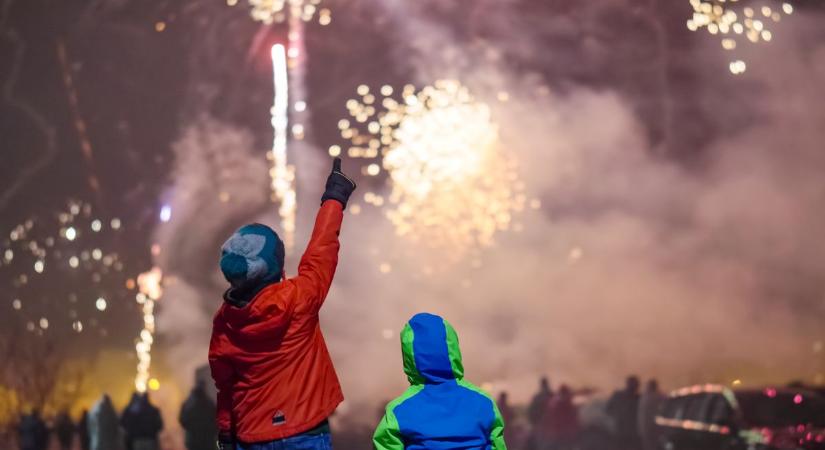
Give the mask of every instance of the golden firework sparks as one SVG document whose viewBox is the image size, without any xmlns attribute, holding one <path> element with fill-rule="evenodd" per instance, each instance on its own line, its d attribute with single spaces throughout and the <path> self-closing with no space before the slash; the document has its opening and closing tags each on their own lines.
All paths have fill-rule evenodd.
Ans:
<svg viewBox="0 0 825 450">
<path fill-rule="evenodd" d="M 706 29 L 710 34 L 722 36 L 721 46 L 728 51 L 734 51 L 745 39 L 753 44 L 772 41 L 773 35 L 769 28 L 770 24 L 779 22 L 783 16 L 792 14 L 794 9 L 792 5 L 786 2 L 782 4 L 781 8 L 775 9 L 768 5 L 757 7 L 748 6 L 741 8 L 736 8 L 737 0 L 690 0 L 694 12 L 692 18 L 687 21 L 688 30 L 695 31 Z M 736 75 L 746 72 L 746 63 L 739 59 L 733 59 L 730 64 L 730 72 Z"/>
<path fill-rule="evenodd" d="M 296 17 L 306 22 L 311 21 L 317 15 L 320 25 L 328 25 L 331 21 L 331 12 L 329 9 L 320 7 L 321 0 L 249 0 L 248 2 L 251 7 L 250 15 L 254 20 L 269 24 L 286 22 L 289 16 Z M 234 6 L 239 2 L 236 0 L 227 0 L 228 6 Z"/>
<path fill-rule="evenodd" d="M 154 267 L 150 271 L 140 274 L 137 278 L 137 284 L 140 292 L 136 295 L 136 300 L 142 307 L 144 327 L 141 331 L 135 347 L 138 358 L 137 372 L 135 380 L 135 387 L 138 392 L 146 392 L 147 388 L 160 387 L 156 379 L 150 379 L 151 353 L 155 331 L 155 319 L 154 310 L 156 302 L 163 296 L 162 281 L 163 275 L 160 267 Z"/>
<path fill-rule="evenodd" d="M 378 176 L 385 170 L 391 187 L 385 211 L 386 217 L 394 224 L 397 234 L 428 246 L 451 249 L 454 256 L 459 257 L 468 249 L 492 245 L 496 233 L 510 228 L 515 213 L 524 209 L 526 202 L 523 183 L 519 180 L 516 162 L 500 149 L 498 128 L 492 119 L 489 106 L 473 98 L 468 89 L 456 80 L 441 80 L 418 91 L 411 85 L 405 86 L 397 100 L 392 86 L 383 86 L 376 95 L 365 85 L 357 87 L 360 100 L 351 99 L 346 103 L 351 119 L 343 119 L 338 123 L 342 138 L 349 140 L 348 156 L 368 160 L 362 168 L 363 175 Z M 385 205 L 385 197 L 368 191 L 364 196 L 365 203 L 378 207 Z M 336 157 L 343 150 L 338 146 L 331 146 L 328 152 Z"/>
</svg>

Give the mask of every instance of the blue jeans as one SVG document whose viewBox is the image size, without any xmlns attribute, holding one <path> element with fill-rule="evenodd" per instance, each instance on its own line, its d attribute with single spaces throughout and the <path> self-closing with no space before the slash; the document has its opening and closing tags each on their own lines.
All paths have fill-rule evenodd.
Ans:
<svg viewBox="0 0 825 450">
<path fill-rule="evenodd" d="M 269 442 L 250 444 L 239 444 L 236 446 L 237 450 L 332 450 L 331 437 L 331 433 L 323 433 L 321 434 L 303 434 L 287 438 Z"/>
</svg>

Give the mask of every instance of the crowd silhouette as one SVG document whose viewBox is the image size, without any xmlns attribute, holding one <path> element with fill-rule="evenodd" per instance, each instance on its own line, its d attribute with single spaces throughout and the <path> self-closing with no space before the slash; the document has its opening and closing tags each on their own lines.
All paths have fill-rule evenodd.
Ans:
<svg viewBox="0 0 825 450">
<path fill-rule="evenodd" d="M 547 377 L 540 377 L 537 390 L 526 405 L 513 405 L 507 392 L 500 391 L 496 401 L 505 423 L 505 439 L 510 450 L 656 450 L 657 446 L 655 416 L 664 398 L 656 379 L 648 380 L 643 390 L 637 376 L 628 376 L 622 388 L 616 390 L 603 402 L 591 390 L 577 389 L 562 383 L 555 390 Z M 119 415 L 109 396 L 105 394 L 75 422 L 66 410 L 51 418 L 50 426 L 38 410 L 22 416 L 17 424 L 17 442 L 20 450 L 47 450 L 57 448 L 63 450 L 161 450 L 160 434 L 165 428 L 159 409 L 153 405 L 148 394 L 136 392 Z M 205 450 L 215 448 L 217 429 L 215 422 L 215 402 L 203 380 L 198 380 L 180 409 L 178 420 L 184 432 L 184 441 L 186 450 Z M 366 425 L 361 428 L 348 425 L 333 430 L 334 446 L 345 450 L 370 448 L 371 429 Z"/>
</svg>

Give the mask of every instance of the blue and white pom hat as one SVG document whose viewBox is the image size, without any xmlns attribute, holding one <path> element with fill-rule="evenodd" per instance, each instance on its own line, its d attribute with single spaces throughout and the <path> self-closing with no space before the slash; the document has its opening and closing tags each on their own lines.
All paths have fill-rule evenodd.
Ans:
<svg viewBox="0 0 825 450">
<path fill-rule="evenodd" d="M 285 251 L 283 243 L 275 231 L 265 225 L 255 223 L 241 227 L 222 245 L 222 254 L 220 261 L 221 270 L 229 283 L 234 287 L 248 286 L 261 283 L 279 282 L 284 267 Z"/>
</svg>

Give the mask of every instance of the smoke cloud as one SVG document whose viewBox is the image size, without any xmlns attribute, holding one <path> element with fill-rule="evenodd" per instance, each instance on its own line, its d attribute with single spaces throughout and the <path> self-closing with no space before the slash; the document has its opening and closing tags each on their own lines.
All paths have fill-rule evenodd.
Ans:
<svg viewBox="0 0 825 450">
<path fill-rule="evenodd" d="M 744 52 L 750 68 L 746 75 L 732 83 L 718 42 L 708 39 L 691 51 L 696 63 L 720 67 L 708 82 L 733 86 L 728 98 L 709 97 L 698 100 L 719 106 L 719 121 L 734 120 L 739 99 L 747 98 L 749 122 L 706 140 L 701 165 L 686 165 L 660 152 L 639 114 L 637 101 L 624 92 L 563 79 L 549 89 L 538 76 L 509 70 L 506 57 L 546 59 L 545 65 L 578 63 L 577 74 L 606 68 L 604 43 L 586 36 L 607 9 L 623 2 L 597 2 L 553 18 L 554 33 L 581 46 L 578 60 L 541 50 L 525 25 L 531 20 L 507 2 L 490 2 L 488 14 L 473 14 L 473 26 L 495 38 L 481 42 L 460 36 L 434 14 L 446 8 L 435 1 L 399 2 L 379 2 L 411 44 L 400 57 L 412 58 L 420 84 L 455 76 L 492 109 L 502 134 L 501 145 L 516 156 L 529 196 L 541 200 L 542 209 L 526 211 L 517 218 L 520 231 L 500 234 L 495 245 L 467 261 L 442 267 L 437 256 L 397 237 L 382 213 L 371 208 L 345 218 L 339 271 L 321 317 L 324 331 L 348 399 L 343 412 L 369 407 L 400 393 L 404 386 L 398 334 L 405 321 L 417 311 L 443 314 L 459 331 L 468 379 L 514 393 L 515 401 L 525 400 L 534 389 L 538 375 L 547 374 L 555 381 L 611 389 L 630 373 L 659 377 L 667 387 L 705 381 L 728 382 L 738 377 L 751 384 L 814 378 L 823 355 L 811 354 L 813 342 L 822 340 L 824 245 L 817 237 L 825 222 L 823 211 L 825 156 L 822 152 L 825 87 L 815 81 L 825 75 L 825 45 L 815 35 L 820 18 L 798 14 L 775 29 L 775 42 Z M 254 219 L 276 224 L 275 208 L 267 202 L 267 169 L 248 132 L 202 117 L 187 125 L 174 149 L 178 162 L 169 191 L 175 219 L 157 230 L 163 250 L 157 262 L 171 278 L 161 307 L 160 326 L 168 353 L 185 378 L 205 359 L 212 315 L 224 287 L 214 259 L 222 239 L 239 225 Z M 309 225 L 318 205 L 309 199 L 298 205 L 303 224 Z M 683 115 L 675 128 L 694 128 Z M 381 263 L 393 268 L 388 274 L 378 270 Z M 676 99 L 693 93 L 674 92 Z M 505 90 L 507 102 L 496 99 Z"/>
</svg>

